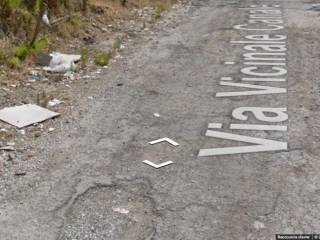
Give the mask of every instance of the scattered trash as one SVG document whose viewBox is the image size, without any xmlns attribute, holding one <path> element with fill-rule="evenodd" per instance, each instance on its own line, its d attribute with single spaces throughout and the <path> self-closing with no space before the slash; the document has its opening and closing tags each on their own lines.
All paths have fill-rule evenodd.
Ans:
<svg viewBox="0 0 320 240">
<path fill-rule="evenodd" d="M 44 13 L 42 16 L 42 20 L 46 25 L 50 26 L 50 22 L 48 17 L 48 13 L 46 9 Z"/>
<path fill-rule="evenodd" d="M 261 229 L 265 228 L 265 224 L 264 223 L 259 221 L 255 221 L 254 224 L 254 228 L 257 229 Z"/>
<path fill-rule="evenodd" d="M 155 113 L 153 114 L 154 116 L 159 118 L 160 116 L 160 114 L 159 113 Z"/>
<path fill-rule="evenodd" d="M 36 71 L 31 71 L 31 75 L 28 76 L 28 81 L 30 82 L 34 82 L 39 80 L 38 72 Z"/>
<path fill-rule="evenodd" d="M 53 99 L 48 102 L 48 106 L 55 106 L 60 104 L 64 102 L 62 101 L 57 99 Z"/>
<path fill-rule="evenodd" d="M 168 161 L 160 164 L 156 164 L 148 160 L 145 160 L 142 162 L 153 167 L 157 169 L 171 164 L 174 162 L 172 161 Z"/>
<path fill-rule="evenodd" d="M 0 150 L 5 151 L 16 151 L 16 149 L 12 146 L 6 146 L 4 147 L 0 147 Z"/>
<path fill-rule="evenodd" d="M 69 80 L 74 80 L 75 78 L 74 73 L 71 71 L 67 71 L 64 75 L 64 77 L 71 79 Z"/>
<path fill-rule="evenodd" d="M 25 130 L 18 130 L 17 132 L 22 135 L 25 135 L 26 131 L 25 133 Z"/>
<path fill-rule="evenodd" d="M 52 58 L 53 57 L 48 54 L 42 53 L 40 53 L 36 55 L 36 59 L 35 60 L 38 65 L 43 66 L 49 66 L 50 63 L 52 59 Z"/>
<path fill-rule="evenodd" d="M 167 138 L 163 138 L 149 142 L 150 145 L 151 143 L 151 145 L 166 141 L 167 142 L 174 146 L 179 146 L 179 144 L 171 139 L 166 137 Z"/>
<path fill-rule="evenodd" d="M 129 210 L 122 208 L 113 208 L 114 213 L 115 212 L 118 212 L 122 214 L 128 214 L 129 212 Z"/>
<path fill-rule="evenodd" d="M 49 64 L 49 66 L 42 68 L 46 71 L 55 72 L 66 72 L 66 71 L 74 69 L 76 62 L 80 61 L 81 57 L 81 55 L 62 54 L 63 53 L 53 52 L 55 53 L 51 53 L 50 55 L 52 58 Z"/>
<path fill-rule="evenodd" d="M 52 132 L 56 129 L 54 128 L 50 128 L 49 127 L 48 132 Z"/>
<path fill-rule="evenodd" d="M 1 120 L 19 128 L 21 128 L 37 123 L 42 122 L 46 120 L 57 116 L 60 115 L 60 114 L 41 107 L 37 105 L 31 104 L 25 104 L 25 105 L 3 108 L 5 109 L 0 110 L 0 120 Z"/>
</svg>

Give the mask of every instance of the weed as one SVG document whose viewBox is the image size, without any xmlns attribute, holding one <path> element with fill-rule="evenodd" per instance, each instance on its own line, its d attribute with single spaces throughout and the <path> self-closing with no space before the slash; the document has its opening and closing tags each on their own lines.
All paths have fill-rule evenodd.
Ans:
<svg viewBox="0 0 320 240">
<path fill-rule="evenodd" d="M 41 39 L 36 41 L 35 41 L 32 47 L 35 52 L 39 52 L 47 48 L 49 44 L 48 40 L 46 39 Z"/>
<path fill-rule="evenodd" d="M 157 20 L 161 18 L 162 13 L 168 9 L 168 7 L 161 3 L 158 3 L 155 7 L 155 14 L 154 18 Z"/>
<path fill-rule="evenodd" d="M 81 67 L 84 68 L 87 64 L 89 60 L 89 52 L 87 48 L 85 47 L 81 47 L 80 51 L 81 57 Z"/>
<path fill-rule="evenodd" d="M 0 63 L 3 63 L 4 60 L 5 62 L 6 56 L 7 58 L 5 50 L 2 48 L 0 48 Z"/>
<path fill-rule="evenodd" d="M 79 13 L 75 13 L 71 15 L 69 21 L 71 24 L 75 29 L 76 30 L 78 31 L 79 30 L 84 26 L 84 23 L 81 18 L 81 14 Z"/>
<path fill-rule="evenodd" d="M 30 49 L 27 45 L 23 44 L 22 45 L 14 47 L 13 50 L 13 56 L 14 56 L 20 60 L 24 60 L 26 58 L 30 51 Z"/>
<path fill-rule="evenodd" d="M 21 61 L 19 61 L 21 60 L 17 57 L 12 56 L 6 59 L 6 63 L 8 66 L 9 67 L 13 69 L 14 68 L 19 68 L 20 66 Z"/>
<path fill-rule="evenodd" d="M 109 52 L 107 53 L 96 53 L 94 57 L 94 60 L 95 64 L 99 65 L 100 66 L 104 66 L 108 65 L 109 62 L 112 56 L 113 55 Z"/>
</svg>

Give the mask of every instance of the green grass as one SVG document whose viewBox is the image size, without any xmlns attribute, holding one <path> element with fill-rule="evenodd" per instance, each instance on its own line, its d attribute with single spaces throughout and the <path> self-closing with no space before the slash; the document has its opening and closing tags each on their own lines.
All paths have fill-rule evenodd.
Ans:
<svg viewBox="0 0 320 240">
<path fill-rule="evenodd" d="M 100 52 L 101 53 L 96 53 L 94 57 L 94 63 L 100 66 L 104 66 L 108 65 L 109 62 L 112 57 L 112 55 L 109 51 L 108 53 Z"/>
</svg>

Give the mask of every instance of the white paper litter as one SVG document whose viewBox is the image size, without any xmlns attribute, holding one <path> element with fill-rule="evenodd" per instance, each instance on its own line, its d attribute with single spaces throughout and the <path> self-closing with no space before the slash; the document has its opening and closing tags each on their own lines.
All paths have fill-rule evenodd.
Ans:
<svg viewBox="0 0 320 240">
<path fill-rule="evenodd" d="M 56 129 L 54 128 L 50 128 L 49 127 L 48 132 L 52 132 Z"/>
<path fill-rule="evenodd" d="M 55 106 L 60 104 L 64 102 L 62 101 L 57 99 L 53 99 L 48 102 L 48 106 Z"/>
<path fill-rule="evenodd" d="M 113 210 L 114 212 L 118 212 L 124 214 L 128 214 L 129 212 L 129 210 L 122 208 L 114 208 Z"/>
<path fill-rule="evenodd" d="M 49 110 L 33 104 L 25 104 L 25 105 L 3 108 L 5 109 L 0 110 L 0 120 L 1 120 L 19 128 L 21 128 L 37 123 L 42 122 L 46 120 L 57 116 L 61 114 L 54 112 L 53 112 Z"/>
<path fill-rule="evenodd" d="M 159 118 L 160 116 L 160 114 L 159 113 L 155 113 L 153 114 L 154 116 Z"/>
<path fill-rule="evenodd" d="M 59 52 L 54 52 L 49 55 L 52 57 L 49 66 L 42 68 L 46 71 L 57 72 L 65 72 L 70 70 L 74 68 L 75 66 L 75 62 L 79 61 L 81 59 L 81 55 L 76 55 L 57 53 Z"/>
</svg>

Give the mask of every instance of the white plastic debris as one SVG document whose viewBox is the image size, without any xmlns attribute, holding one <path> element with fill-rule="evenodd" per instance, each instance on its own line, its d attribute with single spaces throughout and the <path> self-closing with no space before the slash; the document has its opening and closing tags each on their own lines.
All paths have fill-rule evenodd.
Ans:
<svg viewBox="0 0 320 240">
<path fill-rule="evenodd" d="M 54 52 L 49 55 L 52 57 L 49 66 L 42 68 L 46 71 L 55 72 L 65 72 L 71 70 L 75 67 L 76 62 L 80 61 L 81 57 L 81 55 L 76 55 L 57 53 L 59 52 Z"/>
<path fill-rule="evenodd" d="M 0 150 L 5 151 L 16 151 L 16 149 L 12 146 L 6 146 L 4 147 L 0 147 Z"/>
<path fill-rule="evenodd" d="M 75 78 L 74 73 L 71 71 L 67 71 L 64 75 L 64 77 L 71 79 L 69 80 L 74 80 Z"/>
<path fill-rule="evenodd" d="M 153 114 L 154 116 L 159 118 L 160 116 L 160 114 L 159 113 L 155 113 Z"/>
<path fill-rule="evenodd" d="M 0 111 L 0 120 L 1 120 L 19 128 L 21 128 L 37 123 L 42 122 L 46 120 L 57 116 L 61 114 L 54 112 L 53 112 L 49 110 L 33 104 L 25 104 L 25 105 L 10 107 L 5 108 L 1 110 Z"/>
<path fill-rule="evenodd" d="M 122 208 L 113 208 L 114 213 L 115 212 L 118 212 L 122 214 L 128 214 L 129 212 L 129 210 Z"/>
<path fill-rule="evenodd" d="M 26 134 L 25 130 L 21 129 L 23 130 L 18 130 L 17 132 L 22 135 L 25 135 Z"/>
<path fill-rule="evenodd" d="M 48 106 L 55 106 L 60 104 L 64 102 L 62 101 L 57 99 L 53 99 L 48 102 Z"/>
<path fill-rule="evenodd" d="M 45 11 L 42 17 L 42 21 L 47 25 L 50 26 L 50 22 L 48 17 L 48 13 L 49 12 Z"/>
<path fill-rule="evenodd" d="M 254 224 L 254 228 L 257 229 L 261 229 L 265 228 L 265 224 L 264 223 L 259 221 L 255 221 Z"/>
<path fill-rule="evenodd" d="M 56 129 L 54 128 L 50 128 L 49 127 L 48 132 L 52 132 Z"/>
</svg>

